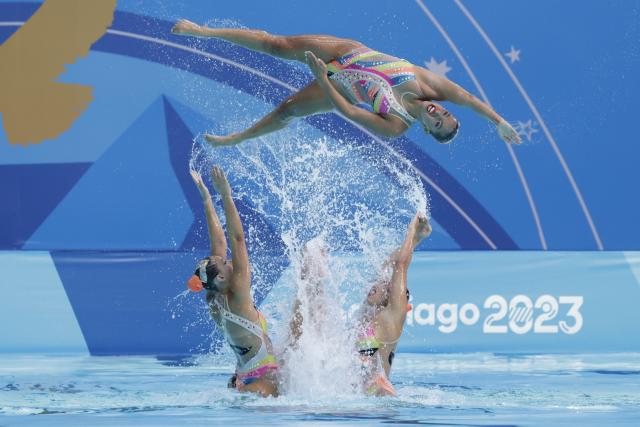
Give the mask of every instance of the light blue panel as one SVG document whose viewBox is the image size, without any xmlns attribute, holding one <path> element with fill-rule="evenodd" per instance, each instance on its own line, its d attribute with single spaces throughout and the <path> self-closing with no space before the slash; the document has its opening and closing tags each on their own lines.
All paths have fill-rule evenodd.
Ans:
<svg viewBox="0 0 640 427">
<path fill-rule="evenodd" d="M 187 207 L 184 195 L 171 167 L 167 142 L 163 101 L 159 98 L 147 110 L 86 173 L 80 181 L 39 228 L 25 246 L 26 249 L 38 249 L 42 247 L 69 249 L 174 249 L 181 243 L 193 221 L 193 214 Z"/>
<path fill-rule="evenodd" d="M 71 162 L 94 162 L 133 124 L 158 97 L 165 94 L 206 111 L 222 123 L 236 122 L 237 127 L 243 126 L 268 111 L 271 106 L 225 85 L 186 72 L 143 60 L 100 52 L 91 51 L 89 55 L 69 68 L 60 80 L 93 86 L 94 99 L 70 129 L 55 140 L 27 147 L 9 145 L 4 132 L 0 132 L 0 164 L 66 163 Z M 246 110 L 246 123 L 237 123 L 237 109 Z"/>
<path fill-rule="evenodd" d="M 0 327 L 0 352 L 77 352 L 88 353 L 87 347 L 75 316 L 53 262 L 48 252 L 10 252 L 0 252 L 0 288 L 1 292 Z"/>
<path fill-rule="evenodd" d="M 634 275 L 637 284 L 640 288 L 640 253 L 636 252 L 625 252 L 624 254 L 626 259 L 629 264 L 629 267 Z"/>
<path fill-rule="evenodd" d="M 568 352 L 591 351 L 640 351 L 640 340 L 635 339 L 640 323 L 640 288 L 629 265 L 636 271 L 640 271 L 640 254 L 613 252 L 602 253 L 580 252 L 465 252 L 461 253 L 442 252 L 438 253 L 417 253 L 409 271 L 408 282 L 414 309 L 410 312 L 401 343 L 402 350 L 425 351 L 467 351 Z M 528 300 L 533 304 L 544 295 L 549 295 L 549 307 L 558 302 L 558 312 L 536 327 L 536 322 L 542 322 L 543 308 L 532 307 L 530 329 L 524 319 L 519 320 L 518 311 L 524 316 L 523 309 Z M 508 312 L 491 324 L 488 319 L 499 311 L 501 297 Z M 496 308 L 483 308 L 492 295 L 497 295 Z M 505 330 L 505 333 L 493 333 L 492 325 Z M 461 320 L 462 310 L 467 315 L 468 325 Z M 564 332 L 560 325 L 563 321 L 569 329 Z M 582 300 L 580 308 L 570 302 Z M 433 321 L 429 317 L 430 312 L 435 314 Z M 479 317 L 472 322 L 475 311 Z M 508 305 L 513 302 L 513 312 Z"/>
</svg>

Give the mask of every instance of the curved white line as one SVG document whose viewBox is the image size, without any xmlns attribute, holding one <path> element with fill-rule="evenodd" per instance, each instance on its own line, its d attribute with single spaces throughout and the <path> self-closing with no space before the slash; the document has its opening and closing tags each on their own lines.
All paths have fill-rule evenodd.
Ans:
<svg viewBox="0 0 640 427">
<path fill-rule="evenodd" d="M 493 108 L 489 99 L 479 81 L 458 48 L 444 28 L 421 0 L 416 0 L 418 5 L 439 31 L 463 66 L 478 91 L 484 102 Z M 534 219 L 541 245 L 544 250 L 548 249 L 544 233 L 536 206 L 525 176 L 515 152 L 510 144 L 504 143 L 511 157 L 524 190 Z"/>
<path fill-rule="evenodd" d="M 573 176 L 555 140 L 548 129 L 546 124 L 521 83 L 487 34 L 462 3 L 460 0 L 454 0 L 456 4 L 482 37 L 506 71 L 533 113 L 550 143 L 572 187 L 590 227 L 599 250 L 603 250 L 604 248 L 588 208 Z"/>
<path fill-rule="evenodd" d="M 284 82 L 259 71 L 223 57 L 190 47 L 168 41 L 147 36 L 118 30 L 108 29 L 107 33 L 130 38 L 142 40 L 189 52 L 215 60 L 241 69 L 249 73 L 259 76 L 291 91 L 300 90 Z M 385 142 L 364 128 L 348 119 L 340 114 L 337 114 L 369 136 L 375 141 L 388 150 L 392 155 L 412 169 L 416 173 L 427 182 L 463 217 L 493 250 L 497 249 L 496 245 L 486 234 L 450 196 L 431 179 Z M 21 26 L 24 22 L 0 22 L 0 26 Z"/>
<path fill-rule="evenodd" d="M 107 33 L 141 40 L 151 42 L 186 51 L 219 61 L 255 75 L 279 85 L 291 91 L 297 91 L 298 89 L 288 84 L 269 75 L 232 60 L 213 54 L 190 47 L 168 41 L 147 36 L 118 30 L 108 29 Z"/>
</svg>

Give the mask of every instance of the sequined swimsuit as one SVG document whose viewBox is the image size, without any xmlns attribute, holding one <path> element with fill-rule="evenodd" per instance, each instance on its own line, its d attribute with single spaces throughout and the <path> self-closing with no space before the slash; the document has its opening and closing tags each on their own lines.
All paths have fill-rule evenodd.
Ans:
<svg viewBox="0 0 640 427">
<path fill-rule="evenodd" d="M 268 337 L 266 320 L 258 310 L 259 321 L 259 325 L 245 318 L 232 313 L 229 309 L 227 300 L 225 296 L 216 296 L 212 302 L 219 311 L 221 318 L 229 322 L 236 324 L 246 330 L 260 339 L 261 345 L 257 353 L 249 360 L 243 363 L 238 359 L 236 370 L 237 379 L 236 384 L 238 389 L 241 390 L 243 385 L 247 385 L 271 372 L 278 369 L 277 362 L 272 350 L 270 341 Z"/>
<path fill-rule="evenodd" d="M 356 105 L 361 104 L 367 105 L 376 113 L 381 115 L 392 114 L 400 118 L 407 126 L 411 126 L 416 120 L 406 110 L 396 98 L 392 88 L 415 79 L 414 66 L 406 60 L 388 56 L 384 54 L 365 47 L 361 47 L 327 64 L 327 70 L 329 78 L 341 86 L 351 102 Z"/>
<path fill-rule="evenodd" d="M 386 375 L 380 359 L 380 355 L 378 351 L 382 345 L 392 345 L 397 343 L 399 339 L 392 342 L 384 342 L 379 340 L 376 336 L 375 326 L 370 324 L 361 331 L 356 340 L 356 347 L 361 356 L 364 366 L 367 366 L 371 374 L 371 378 L 369 378 L 365 385 L 365 393 L 372 395 L 389 394 L 394 396 L 397 394 L 393 386 Z M 389 365 L 391 365 L 394 357 L 394 352 L 390 352 L 389 357 Z"/>
</svg>

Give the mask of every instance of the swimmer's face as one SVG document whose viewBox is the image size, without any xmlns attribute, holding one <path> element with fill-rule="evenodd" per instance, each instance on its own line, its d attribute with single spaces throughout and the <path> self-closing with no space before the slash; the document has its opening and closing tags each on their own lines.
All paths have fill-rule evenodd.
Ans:
<svg viewBox="0 0 640 427">
<path fill-rule="evenodd" d="M 218 256 L 210 256 L 210 262 L 215 265 L 215 266 L 218 271 L 218 275 L 215 277 L 214 282 L 219 289 L 223 290 L 228 286 L 230 278 L 233 272 L 233 267 L 230 261 L 225 258 Z"/>
<path fill-rule="evenodd" d="M 427 101 L 422 102 L 422 106 L 419 119 L 423 126 L 424 130 L 440 143 L 448 143 L 456 136 L 459 125 L 458 120 L 442 106 L 434 102 Z"/>
<path fill-rule="evenodd" d="M 377 307 L 382 306 L 386 306 L 388 302 L 388 286 L 384 283 L 378 282 L 371 288 L 367 296 L 366 300 L 368 304 Z"/>
</svg>

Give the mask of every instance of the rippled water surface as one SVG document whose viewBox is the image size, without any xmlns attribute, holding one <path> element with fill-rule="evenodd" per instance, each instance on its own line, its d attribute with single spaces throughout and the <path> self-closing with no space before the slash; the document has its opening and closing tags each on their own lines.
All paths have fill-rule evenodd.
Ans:
<svg viewBox="0 0 640 427">
<path fill-rule="evenodd" d="M 320 395 L 313 399 L 292 395 L 264 399 L 227 390 L 226 383 L 233 366 L 210 358 L 188 359 L 179 358 L 0 355 L 0 426 L 45 425 L 278 425 L 285 422 L 296 425 L 355 425 L 390 424 L 530 426 L 566 425 L 640 425 L 640 354 L 540 355 L 500 355 L 476 353 L 472 354 L 398 354 L 391 378 L 399 392 L 398 398 L 376 398 L 352 395 L 346 389 L 344 395 Z"/>
</svg>

